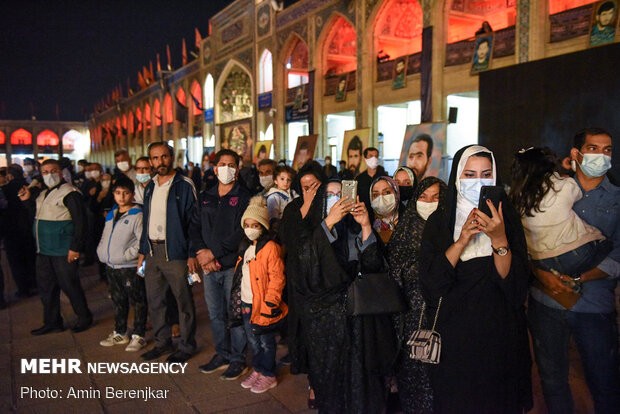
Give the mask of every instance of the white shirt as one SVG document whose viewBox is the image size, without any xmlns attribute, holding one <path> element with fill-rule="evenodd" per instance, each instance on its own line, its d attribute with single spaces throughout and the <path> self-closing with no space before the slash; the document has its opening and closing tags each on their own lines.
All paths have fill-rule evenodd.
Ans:
<svg viewBox="0 0 620 414">
<path fill-rule="evenodd" d="M 168 196 L 173 177 L 167 180 L 164 184 L 160 185 L 158 178 L 160 177 L 155 177 L 153 180 L 155 184 L 151 200 L 150 207 L 148 231 L 149 239 L 154 240 L 166 240 L 166 225 L 167 203 Z"/>
<path fill-rule="evenodd" d="M 134 202 L 141 205 L 143 204 L 145 187 L 141 186 L 143 185 L 137 181 L 134 182 L 135 187 L 134 198 Z"/>
<path fill-rule="evenodd" d="M 241 292 L 241 301 L 248 304 L 252 304 L 253 296 L 251 284 L 249 264 L 251 260 L 255 259 L 256 245 L 252 244 L 246 251 L 244 255 L 242 269 Z"/>
<path fill-rule="evenodd" d="M 553 187 L 543 197 L 540 203 L 540 212 L 532 211 L 533 217 L 523 216 L 522 222 L 529 252 L 533 259 L 539 260 L 564 254 L 591 241 L 604 239 L 602 233 L 596 228 L 583 221 L 572 209 L 574 203 L 582 198 L 582 192 L 575 180 L 571 178 L 563 178 L 556 172 L 551 178 Z"/>
</svg>

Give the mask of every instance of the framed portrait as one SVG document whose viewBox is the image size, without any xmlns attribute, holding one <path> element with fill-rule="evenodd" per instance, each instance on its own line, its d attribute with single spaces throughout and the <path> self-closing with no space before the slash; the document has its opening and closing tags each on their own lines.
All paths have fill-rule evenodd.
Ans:
<svg viewBox="0 0 620 414">
<path fill-rule="evenodd" d="M 258 167 L 258 164 L 261 160 L 269 158 L 270 151 L 273 144 L 273 140 L 267 140 L 265 141 L 257 141 L 254 147 L 253 163 Z"/>
<path fill-rule="evenodd" d="M 618 0 L 602 0 L 593 5 L 590 25 L 589 38 L 589 47 L 599 46 L 610 43 L 614 41 L 618 20 Z"/>
<path fill-rule="evenodd" d="M 251 119 L 244 120 L 221 125 L 221 148 L 226 149 L 230 149 L 236 152 L 244 161 L 248 160 L 252 160 L 252 145 L 253 141 L 252 134 Z"/>
<path fill-rule="evenodd" d="M 295 91 L 295 97 L 294 102 L 293 109 L 298 110 L 302 108 L 305 89 L 305 84 L 302 84 L 297 87 Z"/>
<path fill-rule="evenodd" d="M 363 154 L 363 150 L 368 147 L 370 135 L 370 128 L 361 128 L 363 129 L 349 130 L 344 132 L 341 160 L 347 161 L 347 169 L 351 170 L 356 175 L 358 174 L 366 168 L 365 160 Z"/>
<path fill-rule="evenodd" d="M 342 102 L 346 100 L 347 89 L 348 79 L 349 73 L 345 73 L 347 74 L 340 75 L 338 79 L 338 82 L 335 97 L 335 101 L 338 102 Z"/>
<path fill-rule="evenodd" d="M 408 56 L 403 56 L 396 59 L 394 63 L 392 77 L 392 90 L 404 88 L 406 85 L 406 78 L 407 70 Z"/>
<path fill-rule="evenodd" d="M 428 176 L 438 176 L 442 157 L 446 149 L 446 139 L 447 125 L 444 121 L 440 123 L 425 123 L 417 125 L 408 125 L 406 128 L 399 163 L 400 166 L 406 166 L 412 169 L 416 174 L 419 179 Z"/>
<path fill-rule="evenodd" d="M 292 169 L 298 170 L 308 161 L 314 158 L 314 154 L 318 138 L 318 134 L 310 134 L 312 135 L 300 136 L 298 138 L 297 143 L 293 159 Z"/>
<path fill-rule="evenodd" d="M 494 42 L 494 33 L 486 33 L 476 37 L 473 57 L 472 59 L 471 74 L 475 74 L 484 71 L 489 70 L 492 58 L 492 54 Z"/>
</svg>

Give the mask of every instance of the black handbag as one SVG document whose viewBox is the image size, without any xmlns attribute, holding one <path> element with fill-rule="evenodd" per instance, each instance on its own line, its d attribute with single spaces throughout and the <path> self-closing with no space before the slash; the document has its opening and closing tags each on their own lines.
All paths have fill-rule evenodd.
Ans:
<svg viewBox="0 0 620 414">
<path fill-rule="evenodd" d="M 346 313 L 353 316 L 368 315 L 390 314 L 401 312 L 407 310 L 407 303 L 400 287 L 387 273 L 371 273 L 365 274 L 359 273 L 358 275 L 348 287 L 346 301 Z"/>
</svg>

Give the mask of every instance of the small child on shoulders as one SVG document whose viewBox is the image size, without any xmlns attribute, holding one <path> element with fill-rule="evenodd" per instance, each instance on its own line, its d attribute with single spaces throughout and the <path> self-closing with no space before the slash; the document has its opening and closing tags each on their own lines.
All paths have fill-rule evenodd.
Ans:
<svg viewBox="0 0 620 414">
<path fill-rule="evenodd" d="M 291 184 L 296 174 L 295 170 L 285 165 L 278 165 L 274 171 L 274 186 L 268 190 L 265 196 L 266 199 L 270 225 L 277 227 L 277 224 L 281 219 L 285 208 L 293 199 L 298 197 L 298 195 L 295 191 L 291 189 Z M 278 229 L 272 228 L 274 231 Z"/>
</svg>

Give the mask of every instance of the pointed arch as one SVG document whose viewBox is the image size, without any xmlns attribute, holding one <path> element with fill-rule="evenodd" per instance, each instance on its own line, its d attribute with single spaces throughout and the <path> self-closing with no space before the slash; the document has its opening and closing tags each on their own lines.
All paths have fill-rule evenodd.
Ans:
<svg viewBox="0 0 620 414">
<path fill-rule="evenodd" d="M 160 102 L 158 98 L 156 98 L 153 104 L 153 109 L 155 120 L 155 125 L 157 126 L 161 126 L 162 122 L 161 106 Z"/>
<path fill-rule="evenodd" d="M 57 134 L 50 130 L 46 129 L 41 132 L 37 135 L 37 146 L 44 147 L 49 147 L 58 146 L 59 142 L 59 138 Z"/>
<path fill-rule="evenodd" d="M 12 145 L 32 145 L 32 134 L 28 131 L 22 128 L 21 128 L 14 131 L 11 135 L 10 141 Z"/>
<path fill-rule="evenodd" d="M 403 56 L 416 53 L 422 51 L 423 12 L 419 0 L 388 0 L 383 3 L 377 13 L 372 26 L 376 56 L 388 55 L 391 60 Z"/>
<path fill-rule="evenodd" d="M 339 13 L 335 12 L 330 17 L 323 32 L 320 37 L 318 52 L 322 65 L 324 75 L 335 75 L 355 71 L 357 67 L 357 41 L 355 27 L 346 17 Z"/>
<path fill-rule="evenodd" d="M 295 33 L 291 33 L 282 50 L 280 61 L 284 68 L 287 89 L 293 88 L 300 85 L 308 83 L 309 79 L 308 75 L 309 67 L 309 54 L 307 44 L 300 36 Z"/>
<path fill-rule="evenodd" d="M 139 107 L 137 108 L 136 109 L 135 114 L 137 122 L 137 131 L 142 131 L 142 126 L 143 120 L 142 111 Z"/>
<path fill-rule="evenodd" d="M 219 99 L 217 106 L 218 119 L 220 123 L 230 122 L 230 121 L 252 117 L 253 113 L 253 80 L 252 75 L 247 67 L 235 59 L 230 59 L 227 63 L 218 80 L 215 89 Z"/>
<path fill-rule="evenodd" d="M 214 81 L 213 77 L 210 73 L 205 77 L 204 88 L 204 109 L 214 108 Z"/>
<path fill-rule="evenodd" d="M 264 49 L 259 60 L 259 93 L 263 93 L 268 92 L 273 90 L 273 59 L 272 54 L 269 49 Z"/>
<path fill-rule="evenodd" d="M 172 99 L 169 93 L 166 93 L 165 97 L 164 98 L 164 114 L 165 122 L 168 123 L 172 123 L 174 120 L 173 112 Z"/>
<path fill-rule="evenodd" d="M 6 137 L 3 131 L 0 131 L 0 145 L 5 145 L 6 143 Z"/>
<path fill-rule="evenodd" d="M 150 103 L 146 103 L 144 107 L 144 114 L 145 124 L 146 128 L 150 129 L 151 127 L 151 108 L 149 104 Z"/>
</svg>

